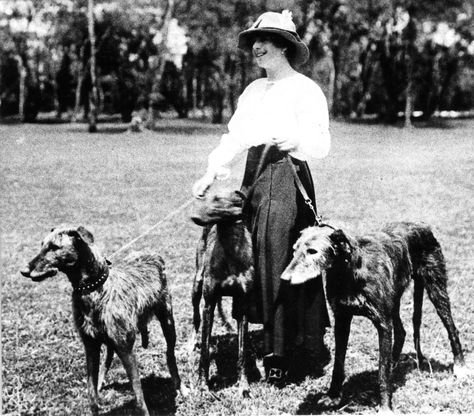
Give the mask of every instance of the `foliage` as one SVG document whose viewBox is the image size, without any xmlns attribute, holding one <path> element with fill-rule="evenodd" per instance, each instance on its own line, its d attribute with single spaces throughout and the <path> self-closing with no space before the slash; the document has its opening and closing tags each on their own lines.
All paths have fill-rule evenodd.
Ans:
<svg viewBox="0 0 474 416">
<path fill-rule="evenodd" d="M 211 108 L 213 121 L 222 122 L 224 115 L 234 111 L 238 95 L 252 79 L 261 76 L 261 71 L 253 64 L 251 56 L 237 49 L 237 34 L 249 26 L 259 14 L 268 10 L 281 11 L 284 7 L 292 10 L 298 32 L 311 49 L 312 60 L 300 69 L 318 82 L 326 93 L 333 115 L 348 117 L 374 113 L 386 120 L 395 120 L 399 111 L 403 112 L 409 88 L 414 99 L 415 110 L 421 110 L 428 117 L 436 110 L 447 108 L 473 108 L 474 94 L 470 83 L 474 50 L 474 25 L 468 0 L 429 1 L 397 0 L 254 0 L 250 1 L 238 0 L 175 0 L 172 12 L 171 36 L 164 41 L 163 18 L 168 2 L 164 0 L 98 0 L 95 8 L 98 76 L 102 112 L 122 113 L 123 120 L 130 120 L 132 111 L 152 105 L 162 110 L 174 108 L 181 117 Z M 72 109 L 75 94 L 86 105 L 89 85 L 87 70 L 89 55 L 86 15 L 86 0 L 5 0 L 0 15 L 1 96 L 2 112 L 17 112 L 20 69 L 15 61 L 20 57 L 27 71 L 26 82 L 31 100 L 38 94 L 42 111 L 57 107 L 58 114 Z M 153 87 L 161 59 L 168 61 L 159 88 Z"/>
<path fill-rule="evenodd" d="M 436 77 L 441 84 L 448 84 L 454 76 L 454 72 L 440 73 L 437 66 L 437 60 L 451 57 L 459 64 L 464 64 L 460 58 L 465 54 L 474 32 L 467 25 L 470 10 L 467 2 L 456 0 L 447 2 L 439 1 L 405 1 L 387 0 L 379 2 L 366 1 L 362 2 L 356 1 L 326 0 L 318 3 L 313 12 L 313 19 L 305 32 L 315 56 L 329 56 L 333 60 L 335 84 L 333 114 L 338 115 L 360 114 L 371 108 L 377 108 L 379 113 L 389 120 L 395 119 L 406 99 L 406 90 L 410 78 L 414 80 L 419 109 L 429 116 L 439 105 L 440 97 L 447 95 L 436 90 Z M 440 27 L 449 25 L 449 29 L 441 34 Z M 446 43 L 448 33 L 453 40 L 450 44 Z M 408 65 L 413 65 L 413 73 L 408 70 Z M 426 76 L 434 72 L 432 78 Z M 427 80 L 432 79 L 428 86 Z"/>
</svg>

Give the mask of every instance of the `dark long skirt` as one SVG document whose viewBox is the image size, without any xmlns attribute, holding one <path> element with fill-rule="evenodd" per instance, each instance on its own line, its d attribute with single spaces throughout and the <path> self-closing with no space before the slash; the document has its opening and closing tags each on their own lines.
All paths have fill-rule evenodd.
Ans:
<svg viewBox="0 0 474 416">
<path fill-rule="evenodd" d="M 259 177 L 255 178 L 256 170 L 259 165 L 264 146 L 249 148 L 242 189 L 248 196 L 243 216 L 252 235 L 256 276 L 255 299 L 255 310 L 250 313 L 250 322 L 263 323 L 264 339 L 264 353 L 286 356 L 289 350 L 299 346 L 316 353 L 322 348 L 324 332 L 329 322 L 321 276 L 303 284 L 293 286 L 279 278 L 292 258 L 293 247 L 302 229 L 314 224 L 314 215 L 308 207 L 296 186 L 286 155 L 275 147 L 271 147 L 261 165 Z M 292 159 L 301 180 L 309 196 L 314 200 L 314 187 L 307 163 L 296 159 Z"/>
</svg>

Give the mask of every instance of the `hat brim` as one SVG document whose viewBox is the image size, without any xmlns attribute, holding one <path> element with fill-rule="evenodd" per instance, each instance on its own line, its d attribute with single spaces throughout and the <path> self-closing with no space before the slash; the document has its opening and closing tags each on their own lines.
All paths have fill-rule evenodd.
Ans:
<svg viewBox="0 0 474 416">
<path fill-rule="evenodd" d="M 295 49 L 294 57 L 292 61 L 296 64 L 304 64 L 309 58 L 309 49 L 299 37 L 297 33 L 292 33 L 292 32 L 276 28 L 252 28 L 241 32 L 238 36 L 238 47 L 243 50 L 251 51 L 254 40 L 257 35 L 268 33 L 277 35 L 285 39 L 291 43 Z"/>
</svg>

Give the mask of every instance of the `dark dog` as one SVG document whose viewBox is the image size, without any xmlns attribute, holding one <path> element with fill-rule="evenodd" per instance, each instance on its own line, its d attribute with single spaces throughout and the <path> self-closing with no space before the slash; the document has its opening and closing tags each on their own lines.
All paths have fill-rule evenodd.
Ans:
<svg viewBox="0 0 474 416">
<path fill-rule="evenodd" d="M 397 362 L 403 347 L 406 334 L 399 316 L 400 298 L 413 277 L 414 283 L 414 311 L 413 320 L 415 344 L 418 360 L 424 360 L 419 343 L 423 293 L 425 288 L 448 333 L 454 358 L 454 374 L 461 374 L 465 371 L 463 354 L 457 331 L 452 318 L 447 290 L 447 277 L 444 257 L 439 244 L 429 227 L 422 224 L 408 223 L 396 223 L 385 226 L 382 231 L 354 239 L 341 230 L 335 230 L 327 226 L 306 228 L 295 245 L 294 258 L 281 278 L 297 283 L 322 274 L 326 280 L 326 293 L 335 317 L 336 353 L 331 385 L 327 395 L 320 402 L 326 405 L 339 405 L 344 375 L 344 364 L 351 323 L 353 315 L 361 315 L 370 319 L 377 329 L 379 337 L 379 382 L 382 410 L 392 409 L 390 380 L 392 361 Z M 392 345 L 392 331 L 395 338 Z"/>
<path fill-rule="evenodd" d="M 126 370 L 136 397 L 137 406 L 143 415 L 149 415 L 143 396 L 136 358 L 133 349 L 136 333 L 141 332 L 143 346 L 148 344 L 147 324 L 154 315 L 159 319 L 167 344 L 167 362 L 175 387 L 181 388 L 174 351 L 176 338 L 171 300 L 164 271 L 164 263 L 160 256 L 152 255 L 139 255 L 126 259 L 120 267 L 108 269 L 109 264 L 96 248 L 92 234 L 82 226 L 76 229 L 69 228 L 53 229 L 43 242 L 39 254 L 20 272 L 34 281 L 41 281 L 56 274 L 60 271 L 66 274 L 73 287 L 72 300 L 74 319 L 76 327 L 84 344 L 87 364 L 88 390 L 92 414 L 98 415 L 98 387 L 102 382 L 111 363 L 114 352 L 119 356 Z M 100 350 L 103 343 L 107 346 L 107 356 L 99 376 Z"/>
<path fill-rule="evenodd" d="M 233 317 L 237 320 L 238 328 L 238 384 L 240 393 L 245 396 L 249 394 L 249 386 L 245 369 L 245 356 L 248 321 L 249 294 L 252 289 L 254 273 L 251 237 L 242 220 L 242 209 L 244 201 L 244 195 L 237 191 L 226 191 L 221 193 L 207 196 L 198 213 L 191 218 L 196 224 L 205 227 L 197 248 L 196 265 L 196 271 L 193 287 L 192 299 L 194 310 L 194 320 L 195 332 L 199 332 L 200 320 L 200 300 L 203 295 L 204 301 L 201 353 L 198 376 L 202 387 L 207 388 L 209 373 L 209 347 L 215 308 L 222 296 L 231 296 L 233 300 Z"/>
</svg>

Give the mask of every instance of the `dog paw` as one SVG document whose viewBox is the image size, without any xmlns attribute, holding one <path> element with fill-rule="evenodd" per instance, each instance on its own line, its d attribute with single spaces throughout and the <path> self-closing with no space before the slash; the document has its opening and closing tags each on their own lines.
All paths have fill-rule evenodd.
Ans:
<svg viewBox="0 0 474 416">
<path fill-rule="evenodd" d="M 386 416 L 394 415 L 394 413 L 392 409 L 388 408 L 384 408 L 380 407 L 378 411 L 378 414 L 381 415 L 388 415 Z"/>
<path fill-rule="evenodd" d="M 455 364 L 453 367 L 453 373 L 456 378 L 463 379 L 474 376 L 474 370 L 465 365 Z"/>
<path fill-rule="evenodd" d="M 250 390 L 248 385 L 244 386 L 239 386 L 238 389 L 239 395 L 243 398 L 250 398 Z"/>
<path fill-rule="evenodd" d="M 190 390 L 187 386 L 182 383 L 179 386 L 176 391 L 178 396 L 184 399 L 189 396 L 190 392 Z"/>
<path fill-rule="evenodd" d="M 329 407 L 337 407 L 340 405 L 341 401 L 341 396 L 332 397 L 326 394 L 325 394 L 318 400 L 317 404 L 320 406 L 328 408 Z"/>
</svg>

